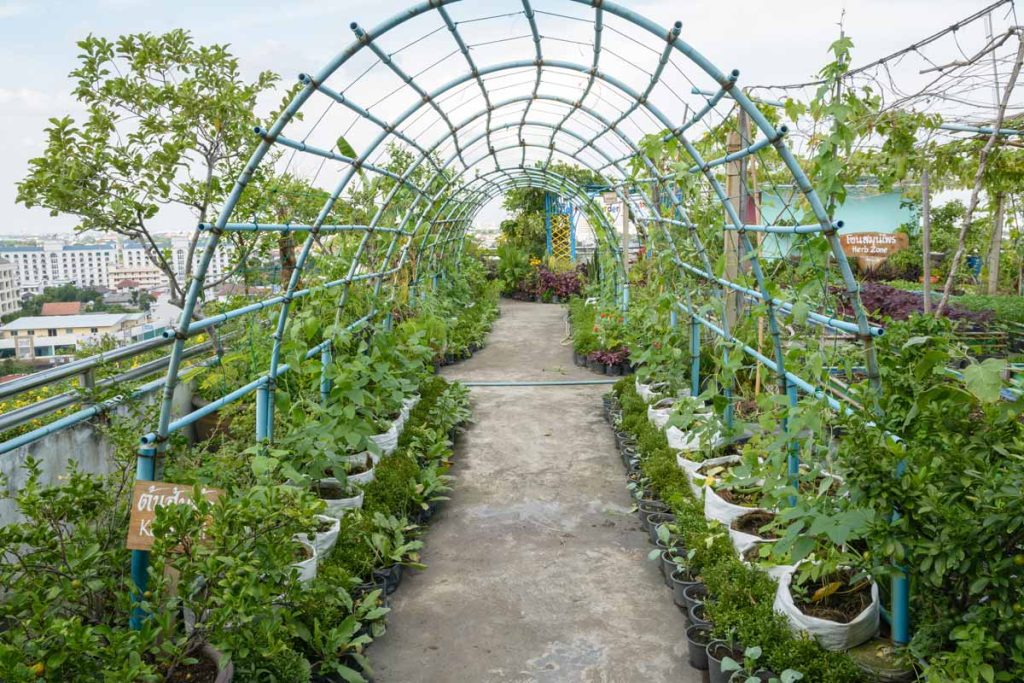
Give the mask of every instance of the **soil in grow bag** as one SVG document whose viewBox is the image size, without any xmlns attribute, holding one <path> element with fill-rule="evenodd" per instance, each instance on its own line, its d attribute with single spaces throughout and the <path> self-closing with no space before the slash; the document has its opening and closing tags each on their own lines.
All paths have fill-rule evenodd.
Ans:
<svg viewBox="0 0 1024 683">
<path fill-rule="evenodd" d="M 214 683 L 218 680 L 219 666 L 209 655 L 201 651 L 194 654 L 198 662 L 188 665 L 182 665 L 176 668 L 172 674 L 165 679 L 165 683 Z"/>
<path fill-rule="evenodd" d="M 766 554 L 762 557 L 761 552 L 761 548 L 772 548 L 772 543 L 757 543 L 743 551 L 743 558 L 747 563 L 755 564 L 769 558 L 771 554 L 769 549 L 764 551 Z"/>
<path fill-rule="evenodd" d="M 765 527 L 773 521 L 775 517 L 774 513 L 758 511 L 745 513 L 732 522 L 731 528 L 734 530 L 756 536 L 768 540 L 777 540 L 777 537 L 770 531 L 762 531 L 762 527 Z"/>
<path fill-rule="evenodd" d="M 358 488 L 347 483 L 347 481 L 331 482 L 318 481 L 311 484 L 311 490 L 320 498 L 324 500 L 340 500 L 353 497 L 359 495 Z"/>
<path fill-rule="evenodd" d="M 301 544 L 297 544 L 294 553 L 294 560 L 296 563 L 305 561 L 313 557 L 313 553 L 309 548 Z"/>
<path fill-rule="evenodd" d="M 759 503 L 763 495 L 761 488 L 756 486 L 737 488 L 732 489 L 724 487 L 719 488 L 715 487 L 715 493 L 726 502 L 735 505 L 746 507 L 756 507 Z"/>
<path fill-rule="evenodd" d="M 819 495 L 819 487 L 826 477 L 818 477 L 813 480 L 805 479 L 801 479 L 798 488 L 801 495 Z M 841 485 L 838 479 L 830 476 L 831 482 L 827 490 L 821 495 L 828 496 L 833 496 L 838 495 Z"/>
<path fill-rule="evenodd" d="M 854 575 L 854 569 L 842 569 L 832 574 L 810 582 L 799 588 L 794 584 L 791 588 L 796 606 L 806 615 L 845 624 L 852 621 L 871 604 L 871 583 L 865 579 L 852 586 L 850 582 Z"/>
</svg>

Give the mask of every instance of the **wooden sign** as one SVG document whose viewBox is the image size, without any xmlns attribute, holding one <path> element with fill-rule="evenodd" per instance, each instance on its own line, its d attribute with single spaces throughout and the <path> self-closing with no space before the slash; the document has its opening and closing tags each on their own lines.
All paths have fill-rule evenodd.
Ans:
<svg viewBox="0 0 1024 683">
<path fill-rule="evenodd" d="M 857 259 L 861 267 L 867 269 L 876 268 L 892 254 L 908 247 L 909 243 L 908 235 L 901 233 L 890 233 L 865 232 L 841 235 L 840 240 L 844 253 L 849 257 Z"/>
<path fill-rule="evenodd" d="M 149 550 L 153 544 L 152 524 L 155 518 L 157 508 L 169 505 L 193 505 L 194 486 L 154 481 L 136 481 L 133 490 L 126 548 L 134 550 Z M 223 492 L 221 489 L 202 488 L 201 492 L 206 501 L 215 502 Z"/>
</svg>

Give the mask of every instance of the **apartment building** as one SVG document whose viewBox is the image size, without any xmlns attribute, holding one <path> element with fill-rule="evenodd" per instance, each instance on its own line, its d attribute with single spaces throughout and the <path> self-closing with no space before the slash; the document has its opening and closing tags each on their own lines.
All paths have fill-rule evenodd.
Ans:
<svg viewBox="0 0 1024 683">
<path fill-rule="evenodd" d="M 8 260 L 0 258 L 0 315 L 6 315 L 20 310 L 20 298 L 18 288 L 17 267 Z"/>
<path fill-rule="evenodd" d="M 0 246 L 0 258 L 8 261 L 16 267 L 19 296 L 41 293 L 45 288 L 70 283 L 80 287 L 108 286 L 108 271 L 116 263 L 117 253 L 116 244 L 64 244 L 54 241 L 47 241 L 41 246 Z"/>
<path fill-rule="evenodd" d="M 78 287 L 114 287 L 123 280 L 134 280 L 147 289 L 166 288 L 169 284 L 167 278 L 150 260 L 144 245 L 133 241 L 97 244 L 66 244 L 56 241 L 48 241 L 39 246 L 0 246 L 0 258 L 9 262 L 15 267 L 18 296 L 40 294 L 46 288 L 70 283 Z M 167 255 L 179 282 L 184 283 L 187 278 L 187 260 L 189 237 L 177 236 L 160 245 Z M 230 271 L 234 246 L 226 241 L 220 243 L 211 261 L 207 276 L 209 281 L 220 279 Z M 195 259 L 199 257 L 205 245 L 203 240 L 197 247 Z"/>
<path fill-rule="evenodd" d="M 22 317 L 0 327 L 0 358 L 11 358 L 40 365 L 64 363 L 72 359 L 76 351 L 109 338 L 121 345 L 153 336 L 155 329 L 146 313 L 98 313 L 92 314 Z"/>
</svg>

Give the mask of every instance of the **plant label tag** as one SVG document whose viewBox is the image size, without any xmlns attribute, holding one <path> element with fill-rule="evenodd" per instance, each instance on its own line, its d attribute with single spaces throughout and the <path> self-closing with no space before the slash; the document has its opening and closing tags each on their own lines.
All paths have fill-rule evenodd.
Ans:
<svg viewBox="0 0 1024 683">
<path fill-rule="evenodd" d="M 132 550 L 148 550 L 152 547 L 154 540 L 152 525 L 156 515 L 157 508 L 169 505 L 193 505 L 194 486 L 154 481 L 136 481 L 133 490 L 126 547 Z M 223 494 L 223 490 L 203 487 L 200 492 L 207 501 L 214 502 Z"/>
</svg>

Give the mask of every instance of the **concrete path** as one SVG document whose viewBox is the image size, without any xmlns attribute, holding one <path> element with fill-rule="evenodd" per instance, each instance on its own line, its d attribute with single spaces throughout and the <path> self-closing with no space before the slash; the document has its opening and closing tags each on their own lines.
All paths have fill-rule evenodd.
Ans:
<svg viewBox="0 0 1024 683">
<path fill-rule="evenodd" d="M 370 650 L 379 683 L 434 682 L 698 682 L 701 678 L 686 662 L 685 621 L 675 606 L 655 564 L 645 559 L 650 548 L 630 504 L 612 433 L 602 419 L 600 397 L 606 386 L 473 389 L 475 423 L 459 441 L 453 469 L 455 491 L 427 532 L 424 559 L 429 569 L 406 578 L 393 598 L 388 633 Z M 506 301 L 486 347 L 469 360 L 447 369 L 446 377 L 465 380 L 595 379 L 597 375 L 573 366 L 570 347 L 559 345 L 565 334 L 563 307 Z"/>
</svg>

